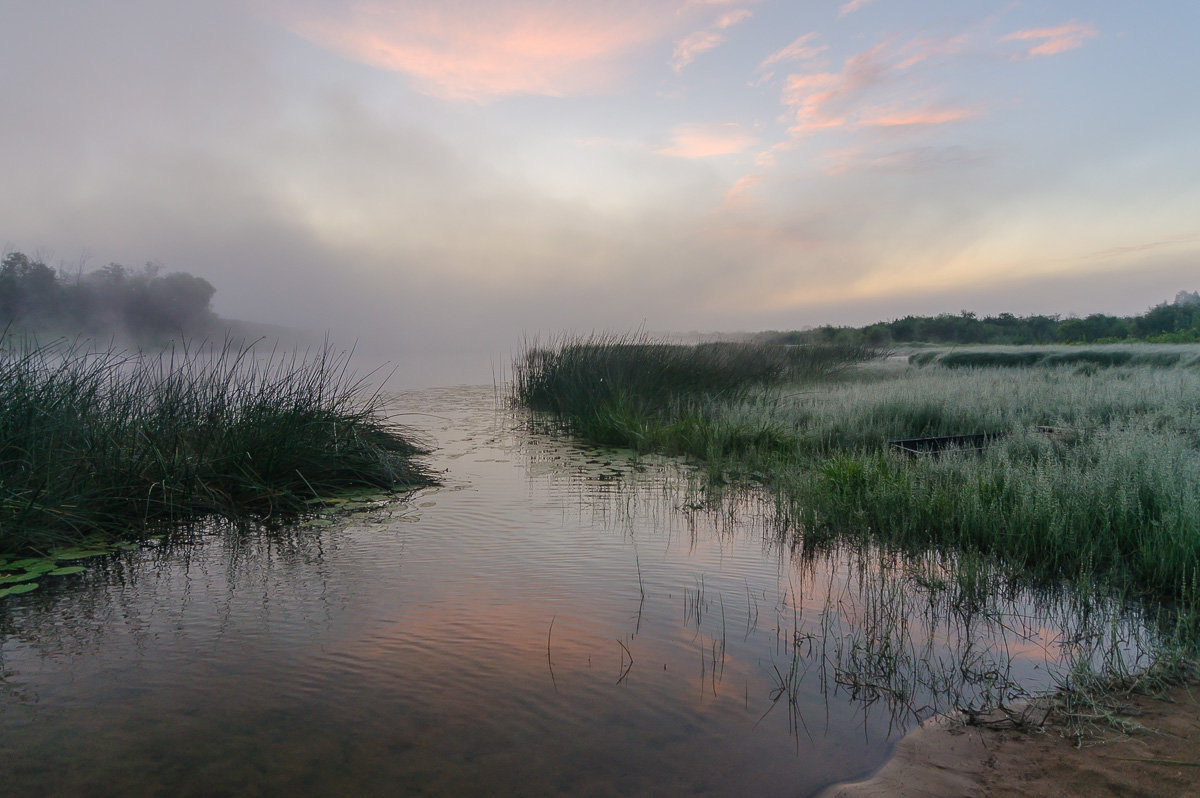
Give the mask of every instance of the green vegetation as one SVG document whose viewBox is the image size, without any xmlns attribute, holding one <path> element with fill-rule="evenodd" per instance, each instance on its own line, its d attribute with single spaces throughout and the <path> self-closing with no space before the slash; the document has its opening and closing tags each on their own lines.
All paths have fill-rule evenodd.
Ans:
<svg viewBox="0 0 1200 798">
<path fill-rule="evenodd" d="M 70 344 L 47 345 L 7 341 L 0 351 L 0 554 L 43 553 L 87 541 L 136 537 L 152 529 L 183 524 L 214 515 L 236 520 L 271 522 L 297 516 L 315 499 L 354 487 L 389 489 L 430 483 L 431 475 L 412 459 L 424 451 L 382 416 L 379 397 L 347 373 L 347 357 L 325 349 L 309 359 L 225 346 L 147 356 L 110 350 L 98 352 Z"/>
<path fill-rule="evenodd" d="M 1100 347 L 972 347 L 949 350 L 926 350 L 909 356 L 910 363 L 919 367 L 935 364 L 948 368 L 964 368 L 1053 366 L 1076 366 L 1090 368 L 1105 368 L 1123 366 L 1171 367 L 1181 365 L 1192 367 L 1200 366 L 1200 348 L 1180 346 L 1139 344 L 1141 345 L 1112 345 Z"/>
<path fill-rule="evenodd" d="M 856 328 L 827 325 L 804 331 L 764 333 L 759 339 L 768 342 L 790 344 L 830 343 L 834 342 L 885 345 L 896 343 L 1043 345 L 1058 343 L 1105 343 L 1127 341 L 1141 341 L 1151 343 L 1200 343 L 1200 292 L 1179 291 L 1173 302 L 1160 304 L 1137 316 L 1119 317 L 1097 313 L 1083 318 L 1036 315 L 1019 317 L 1009 313 L 979 318 L 975 313 L 964 311 L 959 314 L 942 313 L 936 316 L 911 316 Z"/>
<path fill-rule="evenodd" d="M 532 346 L 514 364 L 514 399 L 535 410 L 548 411 L 567 424 L 571 430 L 596 443 L 629 446 L 641 449 L 659 448 L 688 453 L 704 433 L 702 416 L 695 411 L 700 400 L 734 401 L 753 388 L 830 375 L 878 354 L 876 349 L 857 344 L 799 347 L 752 344 L 714 343 L 691 346 L 652 341 L 642 336 L 566 339 L 546 347 Z"/>
<path fill-rule="evenodd" d="M 517 366 L 513 398 L 535 409 L 551 410 L 577 433 L 599 441 L 692 456 L 701 462 L 712 484 L 750 479 L 773 490 L 796 535 L 808 546 L 847 536 L 879 541 L 913 553 L 933 550 L 998 559 L 1024 583 L 1073 582 L 1194 617 L 1200 606 L 1200 370 L 1188 367 L 1200 354 L 1200 347 L 1157 348 L 1152 358 L 1113 356 L 1098 370 L 1094 359 L 1036 355 L 1040 369 L 994 367 L 1028 361 L 1030 352 L 987 360 L 988 368 L 916 368 L 903 363 L 853 365 L 854 356 L 840 361 L 785 350 L 774 357 L 819 360 L 821 368 L 782 372 L 709 391 L 673 389 L 656 348 L 568 342 L 551 351 L 532 349 Z M 890 440 L 980 432 L 998 435 L 985 451 L 911 457 L 888 448 Z M 561 384 L 550 378 L 560 362 L 570 362 L 571 379 Z M 673 358 L 703 357 L 680 348 Z M 618 354 L 621 369 L 606 366 Z M 929 362 L 943 363 L 948 355 L 934 355 Z"/>
</svg>

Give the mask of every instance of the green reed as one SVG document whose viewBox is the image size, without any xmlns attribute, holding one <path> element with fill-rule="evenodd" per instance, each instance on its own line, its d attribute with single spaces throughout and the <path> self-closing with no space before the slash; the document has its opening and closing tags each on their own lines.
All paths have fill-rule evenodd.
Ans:
<svg viewBox="0 0 1200 798">
<path fill-rule="evenodd" d="M 544 383 L 552 398 L 529 402 L 519 384 L 514 396 L 531 407 L 556 412 L 574 432 L 599 441 L 689 456 L 700 462 L 711 483 L 752 480 L 775 492 L 794 521 L 794 533 L 810 540 L 859 534 L 914 550 L 947 550 L 996 556 L 1030 581 L 1088 578 L 1101 589 L 1159 602 L 1193 615 L 1200 604 L 1200 373 L 1191 366 L 1195 347 L 1156 347 L 1105 368 L 1080 368 L 1078 360 L 1057 352 L 1063 363 L 1035 368 L 918 368 L 899 363 L 859 365 L 856 369 L 800 370 L 770 379 L 746 379 L 739 390 L 673 390 L 656 365 L 642 364 L 655 391 L 647 402 L 635 380 L 620 381 L 622 423 L 614 424 L 603 413 L 617 403 L 596 402 L 580 422 L 576 398 L 557 394 L 553 379 Z M 893 439 L 990 432 L 998 437 L 986 450 L 910 458 L 888 446 Z M 580 383 L 610 378 L 593 350 L 579 345 L 527 358 L 525 383 L 541 385 L 543 364 L 565 356 Z M 638 350 L 620 352 L 624 368 L 633 372 Z"/>
<path fill-rule="evenodd" d="M 97 351 L 78 344 L 17 342 L 0 351 L 0 552 L 43 550 L 98 535 L 108 537 L 135 536 L 147 528 L 192 521 L 209 515 L 269 521 L 297 515 L 313 499 L 351 488 L 392 488 L 429 483 L 431 475 L 413 459 L 425 450 L 382 415 L 379 397 L 347 370 L 348 356 L 326 348 L 308 356 L 261 352 L 228 344 L 149 355 L 113 350 Z"/>
</svg>

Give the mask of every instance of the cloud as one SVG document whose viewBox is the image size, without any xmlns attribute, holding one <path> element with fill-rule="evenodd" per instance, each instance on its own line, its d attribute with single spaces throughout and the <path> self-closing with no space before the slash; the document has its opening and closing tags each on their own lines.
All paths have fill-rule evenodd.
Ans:
<svg viewBox="0 0 1200 798">
<path fill-rule="evenodd" d="M 679 126 L 673 129 L 671 137 L 672 143 L 668 146 L 655 151 L 660 154 L 682 158 L 699 159 L 739 153 L 758 143 L 758 138 L 746 132 L 736 122 L 722 124 L 696 124 Z"/>
<path fill-rule="evenodd" d="M 923 174 L 945 169 L 960 169 L 981 164 L 985 161 L 984 155 L 956 145 L 948 146 L 924 146 L 898 150 L 882 151 L 871 151 L 861 147 L 850 147 L 828 151 L 822 157 L 827 175 L 837 175 L 855 172 L 863 172 L 879 174 Z"/>
<path fill-rule="evenodd" d="M 484 103 L 506 96 L 526 94 L 560 96 L 598 93 L 612 88 L 625 74 L 625 59 L 636 50 L 668 35 L 678 26 L 681 9 L 678 3 L 641 3 L 625 0 L 608 3 L 555 3 L 544 0 L 503 0 L 467 6 L 433 0 L 405 0 L 389 3 L 359 0 L 341 3 L 272 1 L 269 13 L 295 34 L 354 61 L 410 76 L 416 90 L 438 97 Z"/>
<path fill-rule="evenodd" d="M 840 17 L 845 16 L 858 10 L 874 0 L 849 0 L 840 7 L 838 16 Z"/>
<path fill-rule="evenodd" d="M 911 108 L 866 110 L 856 124 L 863 126 L 886 127 L 907 127 L 940 125 L 970 120 L 979 117 L 981 112 L 968 108 L 959 108 L 927 106 Z"/>
<path fill-rule="evenodd" d="M 981 115 L 980 108 L 957 107 L 928 100 L 929 90 L 921 87 L 910 74 L 912 68 L 931 58 L 955 55 L 967 48 L 969 38 L 960 36 L 943 39 L 915 40 L 898 45 L 893 39 L 886 40 L 846 60 L 841 70 L 791 74 L 785 79 L 781 99 L 794 120 L 788 132 L 793 136 L 803 136 L 818 131 L 836 128 L 908 128 L 944 125 L 970 120 Z M 802 49 L 806 44 L 802 38 L 795 43 Z"/>
<path fill-rule="evenodd" d="M 1022 56 L 1028 58 L 1053 55 L 1080 48 L 1087 39 L 1098 37 L 1099 33 L 1093 24 L 1072 21 L 1064 24 L 1052 27 L 1023 29 L 1000 38 L 1002 42 L 1015 41 L 1036 43 Z"/>
<path fill-rule="evenodd" d="M 751 18 L 752 12 L 747 9 L 737 9 L 720 17 L 715 24 L 715 28 L 726 29 Z"/>
<path fill-rule="evenodd" d="M 724 209 L 735 209 L 748 204 L 750 191 L 762 180 L 761 175 L 747 175 L 738 179 L 727 192 L 724 203 Z"/>
<path fill-rule="evenodd" d="M 781 100 L 794 114 L 794 123 L 789 130 L 795 135 L 823 129 L 841 127 L 852 121 L 857 95 L 882 82 L 890 70 L 881 58 L 887 48 L 885 43 L 847 59 L 839 73 L 823 72 L 789 75 L 785 82 Z"/>
<path fill-rule="evenodd" d="M 814 31 L 801 36 L 779 50 L 766 57 L 759 65 L 758 71 L 766 73 L 772 67 L 778 64 L 793 61 L 799 61 L 812 60 L 828 49 L 827 45 L 812 45 L 813 40 L 818 36 Z M 763 78 L 766 80 L 770 78 L 770 74 Z"/>
<path fill-rule="evenodd" d="M 753 13 L 746 9 L 738 9 L 722 15 L 708 28 L 694 32 L 676 42 L 670 63 L 674 72 L 679 73 L 700 55 L 714 49 L 726 41 L 726 36 L 720 32 L 749 19 Z"/>
<path fill-rule="evenodd" d="M 671 67 L 676 73 L 680 73 L 685 67 L 694 61 L 696 57 L 717 47 L 725 41 L 726 37 L 713 31 L 703 30 L 690 34 L 679 41 L 675 45 L 671 60 Z"/>
</svg>

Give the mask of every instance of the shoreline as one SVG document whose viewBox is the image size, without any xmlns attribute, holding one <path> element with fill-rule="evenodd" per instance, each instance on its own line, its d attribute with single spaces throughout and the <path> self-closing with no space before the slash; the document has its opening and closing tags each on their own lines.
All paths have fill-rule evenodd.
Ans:
<svg viewBox="0 0 1200 798">
<path fill-rule="evenodd" d="M 1042 724 L 1025 728 L 983 724 L 969 725 L 959 716 L 939 716 L 926 721 L 899 741 L 891 759 L 874 775 L 864 780 L 833 785 L 819 793 L 817 798 L 875 798 L 885 796 L 936 798 L 955 796 L 1055 796 L 1085 794 L 1091 796 L 1166 796 L 1200 795 L 1200 682 L 1174 686 L 1160 696 L 1136 695 L 1123 702 L 1120 715 L 1129 730 L 1107 729 L 1105 736 L 1079 747 L 1063 733 L 1063 720 L 1051 711 Z"/>
</svg>

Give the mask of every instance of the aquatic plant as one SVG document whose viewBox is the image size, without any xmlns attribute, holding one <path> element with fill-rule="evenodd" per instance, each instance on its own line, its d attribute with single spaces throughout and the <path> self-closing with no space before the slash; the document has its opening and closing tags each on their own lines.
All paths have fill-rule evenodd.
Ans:
<svg viewBox="0 0 1200 798">
<path fill-rule="evenodd" d="M 37 344 L 24 341 L 0 350 L 0 552 L 42 551 L 98 534 L 115 538 L 139 535 L 145 528 L 191 521 L 211 514 L 240 519 L 274 520 L 300 513 L 312 499 L 350 488 L 372 487 L 384 489 L 429 483 L 430 476 L 413 458 L 424 450 L 382 415 L 379 396 L 347 370 L 348 356 L 325 348 L 309 356 L 223 345 L 168 350 L 156 355 L 93 349 L 78 343 Z"/>
</svg>

